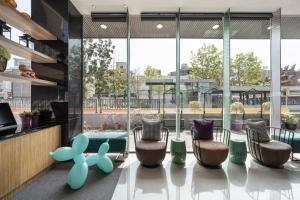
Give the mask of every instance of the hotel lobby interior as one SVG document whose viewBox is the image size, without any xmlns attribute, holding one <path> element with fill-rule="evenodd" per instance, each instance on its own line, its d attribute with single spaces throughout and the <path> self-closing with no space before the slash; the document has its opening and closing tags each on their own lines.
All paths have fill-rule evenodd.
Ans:
<svg viewBox="0 0 300 200">
<path fill-rule="evenodd" d="M 172 1 L 120 0 L 0 0 L 0 199 L 27 200 L 58 200 L 62 199 L 103 200 L 170 200 L 206 199 L 211 200 L 298 200 L 300 196 L 300 1 L 290 0 L 254 0 L 250 1 L 236 0 L 176 0 Z"/>
</svg>

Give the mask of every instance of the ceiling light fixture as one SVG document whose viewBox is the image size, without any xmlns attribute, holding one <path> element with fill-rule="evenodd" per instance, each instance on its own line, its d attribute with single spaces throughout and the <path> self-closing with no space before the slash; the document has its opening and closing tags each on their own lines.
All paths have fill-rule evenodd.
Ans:
<svg viewBox="0 0 300 200">
<path fill-rule="evenodd" d="M 161 24 L 157 24 L 156 27 L 158 29 L 162 29 L 163 27 L 163 25 Z"/>
<path fill-rule="evenodd" d="M 100 27 L 103 29 L 107 29 L 107 26 L 105 24 L 101 24 Z"/>
<path fill-rule="evenodd" d="M 219 28 L 219 25 L 217 24 L 213 26 L 213 27 L 211 28 L 215 30 Z"/>
<path fill-rule="evenodd" d="M 270 26 L 266 29 L 271 30 L 271 26 Z"/>
</svg>

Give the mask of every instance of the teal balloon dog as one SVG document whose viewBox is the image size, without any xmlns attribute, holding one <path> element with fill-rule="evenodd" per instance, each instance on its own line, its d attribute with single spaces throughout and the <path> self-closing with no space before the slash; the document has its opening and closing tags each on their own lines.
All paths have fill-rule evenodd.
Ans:
<svg viewBox="0 0 300 200">
<path fill-rule="evenodd" d="M 87 178 L 88 172 L 88 167 L 97 164 L 98 168 L 102 170 L 106 173 L 112 172 L 113 168 L 113 164 L 110 158 L 105 154 L 108 152 L 109 148 L 108 140 L 100 146 L 97 154 L 93 154 L 86 157 L 85 158 L 84 153 L 89 143 L 89 137 L 83 134 L 80 134 L 73 138 L 72 147 L 61 147 L 52 152 L 48 154 L 54 159 L 58 161 L 65 161 L 73 159 L 74 160 L 74 164 L 68 174 L 67 178 L 67 182 L 70 187 L 75 190 L 81 188 L 84 184 Z"/>
</svg>

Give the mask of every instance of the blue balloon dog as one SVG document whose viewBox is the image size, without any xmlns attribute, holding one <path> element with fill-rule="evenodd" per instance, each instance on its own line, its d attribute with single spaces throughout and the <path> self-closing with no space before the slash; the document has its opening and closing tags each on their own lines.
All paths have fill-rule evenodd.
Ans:
<svg viewBox="0 0 300 200">
<path fill-rule="evenodd" d="M 89 142 L 89 138 L 85 134 L 76 135 L 73 140 L 72 147 L 61 147 L 52 152 L 48 154 L 54 159 L 58 161 L 65 161 L 73 159 L 75 163 L 69 172 L 67 178 L 67 182 L 71 188 L 75 190 L 81 188 L 84 184 L 87 178 L 88 172 L 88 167 L 97 164 L 98 167 L 106 173 L 112 172 L 113 168 L 113 164 L 110 158 L 105 154 L 109 151 L 109 146 L 108 141 L 102 144 L 99 149 L 98 154 L 94 155 L 90 155 L 86 158 L 83 154 L 87 147 Z"/>
</svg>

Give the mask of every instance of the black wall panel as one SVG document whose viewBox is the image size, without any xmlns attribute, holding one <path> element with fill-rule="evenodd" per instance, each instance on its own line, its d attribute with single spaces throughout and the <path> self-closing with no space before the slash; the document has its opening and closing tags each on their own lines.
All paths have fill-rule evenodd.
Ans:
<svg viewBox="0 0 300 200">
<path fill-rule="evenodd" d="M 40 64 L 32 62 L 32 68 L 36 73 L 38 77 L 47 80 L 53 81 L 58 83 L 58 87 L 50 87 L 32 86 L 32 109 L 46 109 L 50 108 L 50 102 L 55 101 L 68 101 L 68 121 L 64 124 L 62 137 L 63 145 L 67 145 L 67 144 L 71 138 L 82 131 L 82 16 L 69 0 L 31 0 L 32 10 L 32 19 L 51 32 L 56 35 L 58 39 L 55 41 L 35 41 L 35 48 L 36 50 L 55 58 L 59 61 L 55 64 Z"/>
</svg>

